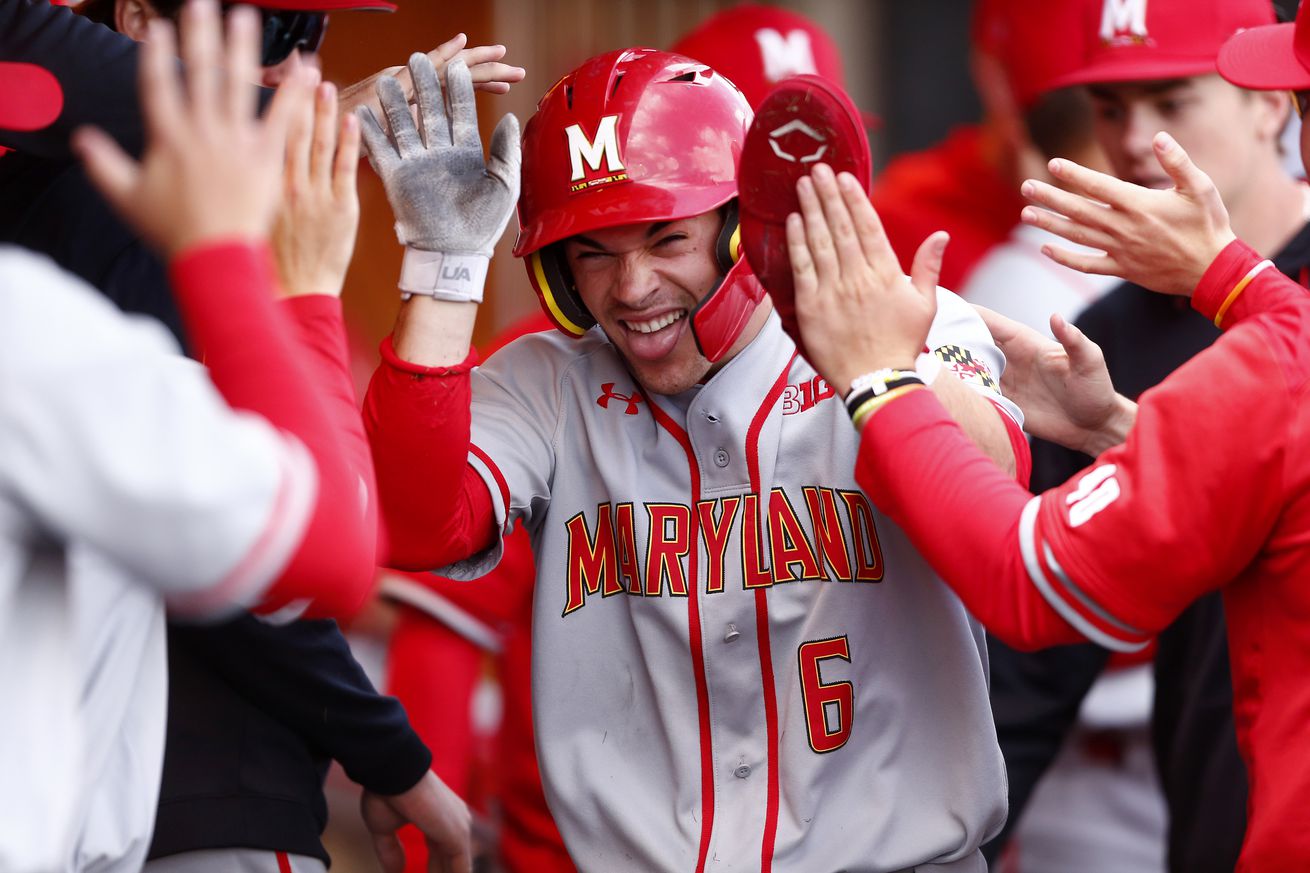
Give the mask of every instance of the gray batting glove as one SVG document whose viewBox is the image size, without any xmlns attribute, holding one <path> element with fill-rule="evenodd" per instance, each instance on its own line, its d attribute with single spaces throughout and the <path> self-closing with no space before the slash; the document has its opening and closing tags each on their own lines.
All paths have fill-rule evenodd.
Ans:
<svg viewBox="0 0 1310 873">
<path fill-rule="evenodd" d="M 407 247 L 400 285 L 404 298 L 416 293 L 444 300 L 480 302 L 492 249 L 505 229 L 518 197 L 521 159 L 519 122 L 511 113 L 502 118 L 494 131 L 489 159 L 484 159 L 470 72 L 462 60 L 451 60 L 445 68 L 445 95 L 430 57 L 417 52 L 408 60 L 420 121 L 416 128 L 401 85 L 393 76 L 381 77 L 376 90 L 391 131 L 385 132 L 368 107 L 358 109 L 362 133 L 371 164 L 382 181 L 395 216 L 397 237 Z"/>
</svg>

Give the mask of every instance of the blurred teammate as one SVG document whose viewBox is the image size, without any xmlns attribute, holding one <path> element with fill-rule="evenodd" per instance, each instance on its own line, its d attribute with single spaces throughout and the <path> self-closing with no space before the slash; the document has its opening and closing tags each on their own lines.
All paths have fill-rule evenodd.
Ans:
<svg viewBox="0 0 1310 873">
<path fill-rule="evenodd" d="M 1115 4 L 1098 0 L 1083 7 L 1089 37 L 1082 64 L 1067 80 L 1086 85 L 1092 98 L 1095 132 L 1118 178 L 1157 188 L 1173 185 L 1155 160 L 1150 141 L 1160 129 L 1169 132 L 1211 177 L 1225 200 L 1235 232 L 1273 260 L 1280 270 L 1302 282 L 1310 265 L 1310 191 L 1285 171 L 1279 137 L 1292 109 L 1283 95 L 1247 92 L 1222 80 L 1215 70 L 1222 42 L 1238 29 L 1271 22 L 1274 14 L 1265 0 L 1206 3 L 1153 0 L 1140 20 L 1114 18 Z M 1157 687 L 1152 730 L 1157 763 L 1169 808 L 1169 866 L 1175 871 L 1231 871 L 1241 846 L 1246 804 L 1246 773 L 1238 755 L 1231 711 L 1231 685 L 1222 606 L 1217 593 L 1192 605 L 1162 633 L 1155 658 Z M 1134 284 L 1122 284 L 1086 310 L 1075 326 L 1102 348 L 1111 377 L 1121 392 L 1133 400 L 1219 338 L 1219 329 L 1179 300 L 1154 294 Z M 1055 755 L 1069 730 L 1073 713 L 1110 657 L 1104 648 L 1086 647 L 1026 655 L 994 651 L 996 687 L 1005 689 L 1008 711 L 997 715 L 1002 735 L 1026 736 L 1027 769 L 1011 773 L 1011 798 L 1016 812 L 1024 807 L 1034 779 Z M 1085 453 L 1041 442 L 1034 446 L 1034 488 L 1039 490 L 1059 484 L 1091 462 Z"/>
<path fill-rule="evenodd" d="M 974 7 L 971 31 L 971 74 L 983 108 L 983 119 L 979 124 L 960 125 L 936 146 L 894 157 L 877 177 L 871 198 L 884 221 L 887 236 L 903 266 L 908 269 L 920 243 L 934 231 L 946 229 L 953 238 L 942 265 L 941 285 L 960 291 L 977 261 L 994 246 L 1004 242 L 1017 224 L 1023 204 L 1016 185 L 1028 175 L 1024 161 L 1029 143 L 1017 99 L 998 59 L 988 52 L 996 42 L 996 30 L 1012 27 L 1005 2 L 981 2 Z"/>
<path fill-rule="evenodd" d="M 277 203 L 287 116 L 313 89 L 303 74 L 290 77 L 263 122 L 253 120 L 254 97 L 242 83 L 254 65 L 255 18 L 244 13 L 232 17 L 225 86 L 218 81 L 219 39 L 213 19 L 200 19 L 186 40 L 193 67 L 185 98 L 177 86 L 170 33 L 161 30 L 141 58 L 150 142 L 142 164 L 125 157 L 102 132 L 86 131 L 78 144 L 97 186 L 169 259 L 184 317 L 207 356 L 209 379 L 153 324 L 123 318 L 90 289 L 42 259 L 9 247 L 0 258 L 0 379 L 0 443 L 3 447 L 0 553 L 0 643 L 6 651 L 6 697 L 11 708 L 0 768 L 7 774 L 0 865 L 8 870 L 137 870 L 143 861 L 154 817 L 164 728 L 163 594 L 175 610 L 208 617 L 248 606 L 271 612 L 298 601 L 320 613 L 350 614 L 369 591 L 376 522 L 370 506 L 371 463 L 330 396 L 342 370 L 319 372 L 328 390 L 314 389 L 307 373 L 315 337 L 342 329 L 339 320 L 296 324 L 272 305 L 274 281 L 266 239 Z"/>
</svg>

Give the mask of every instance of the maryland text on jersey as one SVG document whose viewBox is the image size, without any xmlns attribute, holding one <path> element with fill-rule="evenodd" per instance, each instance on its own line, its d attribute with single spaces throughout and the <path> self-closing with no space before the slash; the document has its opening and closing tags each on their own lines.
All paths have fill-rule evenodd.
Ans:
<svg viewBox="0 0 1310 873">
<path fill-rule="evenodd" d="M 861 491 L 804 486 L 801 500 L 811 524 L 804 525 L 793 501 L 781 487 L 771 490 L 765 517 L 761 515 L 760 496 L 754 493 L 699 501 L 694 507 L 672 503 L 602 503 L 594 513 L 579 512 L 565 522 L 567 541 L 566 599 L 563 616 L 583 607 L 588 595 L 687 596 L 689 579 L 702 578 L 706 595 L 724 592 L 727 561 L 739 562 L 743 589 L 759 589 L 782 583 L 811 581 L 880 582 L 883 577 L 883 559 L 870 502 Z M 640 511 L 648 517 L 648 534 L 639 548 L 636 515 Z M 738 554 L 729 555 L 733 532 L 739 529 Z M 703 546 L 708 563 L 698 572 L 699 546 Z"/>
</svg>

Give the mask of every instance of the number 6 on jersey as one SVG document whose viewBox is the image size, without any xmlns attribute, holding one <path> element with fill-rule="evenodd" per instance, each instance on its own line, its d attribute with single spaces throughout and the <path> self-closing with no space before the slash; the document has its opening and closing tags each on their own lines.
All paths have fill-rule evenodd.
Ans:
<svg viewBox="0 0 1310 873">
<path fill-rule="evenodd" d="M 809 743 L 816 753 L 826 753 L 841 748 L 849 740 L 853 719 L 853 684 L 848 681 L 824 683 L 821 676 L 821 661 L 839 658 L 850 664 L 849 642 L 844 634 L 839 637 L 803 643 L 798 649 L 798 661 Z"/>
</svg>

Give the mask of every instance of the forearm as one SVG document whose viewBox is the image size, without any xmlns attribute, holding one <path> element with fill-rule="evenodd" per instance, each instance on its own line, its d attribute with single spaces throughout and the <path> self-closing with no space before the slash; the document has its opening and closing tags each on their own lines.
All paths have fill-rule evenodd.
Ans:
<svg viewBox="0 0 1310 873">
<path fill-rule="evenodd" d="M 956 376 L 947 369 L 943 369 L 931 385 L 931 390 L 954 420 L 981 451 L 1008 475 L 1014 476 L 1016 469 L 1016 459 L 1014 449 L 1004 423 L 998 415 L 996 407 L 983 396 L 965 386 Z"/>
<path fill-rule="evenodd" d="M 405 362 L 427 368 L 454 367 L 464 361 L 469 354 L 478 304 L 435 300 L 429 297 L 415 296 L 401 306 L 392 338 L 392 344 L 397 356 Z"/>
<path fill-rule="evenodd" d="M 221 394 L 232 407 L 258 413 L 276 427 L 295 436 L 310 451 L 318 476 L 317 493 L 304 534 L 282 571 L 267 591 L 263 606 L 272 610 L 298 598 L 312 600 L 311 615 L 353 614 L 371 588 L 375 547 L 375 526 L 366 525 L 358 472 L 348 461 L 346 451 L 295 340 L 294 332 L 274 303 L 272 259 L 265 245 L 229 243 L 198 247 L 182 254 L 169 267 L 184 323 Z"/>
<path fill-rule="evenodd" d="M 371 453 L 354 387 L 341 301 L 335 296 L 315 294 L 284 299 L 279 306 L 289 316 L 297 331 L 301 347 L 345 455 L 346 462 L 361 484 L 366 495 L 364 523 L 368 531 L 377 531 L 379 522 L 376 494 L 376 480 Z M 374 550 L 377 555 L 385 550 L 380 542 Z"/>
<path fill-rule="evenodd" d="M 931 391 L 916 390 L 883 406 L 864 423 L 855 478 L 883 512 L 905 531 L 914 545 L 987 629 L 1015 648 L 1032 649 L 1084 639 L 1051 609 L 1029 580 L 1020 552 L 1018 530 L 1020 515 L 1031 495 L 1002 471 L 974 445 Z"/>
<path fill-rule="evenodd" d="M 388 339 L 382 346 L 382 362 L 370 383 L 364 406 L 364 424 L 376 464 L 380 512 L 389 548 L 382 563 L 401 569 L 432 570 L 473 554 L 493 542 L 497 532 L 487 488 L 467 464 L 470 444 L 471 398 L 469 373 L 476 358 L 465 345 L 465 356 L 455 365 L 426 367 L 401 359 Z"/>
</svg>

